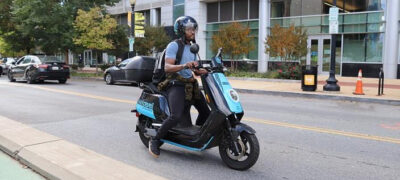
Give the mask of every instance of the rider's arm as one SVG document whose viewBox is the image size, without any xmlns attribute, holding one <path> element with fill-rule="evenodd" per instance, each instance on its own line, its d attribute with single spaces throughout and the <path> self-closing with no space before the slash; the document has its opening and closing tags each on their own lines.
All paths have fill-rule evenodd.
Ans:
<svg viewBox="0 0 400 180">
<path fill-rule="evenodd" d="M 173 72 L 177 72 L 185 68 L 186 67 L 191 69 L 198 65 L 198 63 L 194 61 L 186 63 L 186 64 L 175 65 L 175 59 L 167 58 L 166 57 L 165 64 L 165 72 L 169 73 Z"/>
<path fill-rule="evenodd" d="M 180 71 L 180 70 L 184 69 L 184 64 L 176 65 L 175 64 L 175 59 L 170 58 L 166 58 L 165 61 L 165 72 L 169 73 L 176 72 Z"/>
</svg>

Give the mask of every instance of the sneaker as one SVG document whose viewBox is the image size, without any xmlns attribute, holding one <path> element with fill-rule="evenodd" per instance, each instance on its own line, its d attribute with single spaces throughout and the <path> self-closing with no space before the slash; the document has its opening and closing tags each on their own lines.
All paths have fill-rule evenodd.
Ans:
<svg viewBox="0 0 400 180">
<path fill-rule="evenodd" d="M 149 150 L 150 154 L 156 158 L 158 158 L 160 154 L 160 147 L 161 141 L 159 140 L 151 140 L 153 139 L 149 140 Z"/>
</svg>

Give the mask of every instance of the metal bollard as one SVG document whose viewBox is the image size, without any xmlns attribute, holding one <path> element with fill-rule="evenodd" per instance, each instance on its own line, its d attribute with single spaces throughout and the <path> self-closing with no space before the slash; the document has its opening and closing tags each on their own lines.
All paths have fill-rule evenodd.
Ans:
<svg viewBox="0 0 400 180">
<path fill-rule="evenodd" d="M 384 75 L 383 68 L 380 68 L 379 77 L 378 93 L 378 97 L 379 96 L 383 95 L 384 83 Z"/>
</svg>

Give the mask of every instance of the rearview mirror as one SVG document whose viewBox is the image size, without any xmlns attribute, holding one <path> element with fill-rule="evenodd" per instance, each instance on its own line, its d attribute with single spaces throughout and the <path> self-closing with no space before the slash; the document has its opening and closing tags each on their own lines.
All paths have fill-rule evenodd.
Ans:
<svg viewBox="0 0 400 180">
<path fill-rule="evenodd" d="M 197 54 L 199 51 L 199 46 L 195 43 L 193 43 L 190 48 L 190 50 L 193 54 Z"/>
</svg>

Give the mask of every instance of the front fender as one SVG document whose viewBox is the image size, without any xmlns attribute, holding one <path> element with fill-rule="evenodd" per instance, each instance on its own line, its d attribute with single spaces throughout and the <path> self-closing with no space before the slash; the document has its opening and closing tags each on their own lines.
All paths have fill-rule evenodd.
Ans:
<svg viewBox="0 0 400 180">
<path fill-rule="evenodd" d="M 238 123 L 238 125 L 237 123 L 233 130 L 237 132 L 239 134 L 244 131 L 248 133 L 249 134 L 255 134 L 256 132 L 253 128 L 247 125 L 242 123 Z"/>
</svg>

